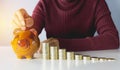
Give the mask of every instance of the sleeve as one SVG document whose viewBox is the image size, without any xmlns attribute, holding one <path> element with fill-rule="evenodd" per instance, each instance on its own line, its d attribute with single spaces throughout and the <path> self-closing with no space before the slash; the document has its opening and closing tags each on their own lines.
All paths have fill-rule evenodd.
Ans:
<svg viewBox="0 0 120 70">
<path fill-rule="evenodd" d="M 40 0 L 34 9 L 32 16 L 33 20 L 34 20 L 34 24 L 32 28 L 35 28 L 37 30 L 38 34 L 40 34 L 43 28 L 45 23 L 45 19 L 43 18 L 45 18 L 44 5 L 43 1 L 41 0 Z"/>
<path fill-rule="evenodd" d="M 58 39 L 59 41 L 60 48 L 65 48 L 69 51 L 79 51 L 94 50 L 102 50 L 111 49 L 115 49 L 119 48 L 119 38 L 117 30 L 112 20 L 110 12 L 105 1 L 106 0 L 98 0 L 97 6 L 96 6 L 95 21 L 95 26 L 98 33 L 98 35 L 93 37 L 89 37 L 82 39 Z"/>
</svg>

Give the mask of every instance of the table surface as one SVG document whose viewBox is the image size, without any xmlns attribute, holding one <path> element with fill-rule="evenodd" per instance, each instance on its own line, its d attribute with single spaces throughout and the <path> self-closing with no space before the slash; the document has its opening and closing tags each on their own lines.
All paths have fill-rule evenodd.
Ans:
<svg viewBox="0 0 120 70">
<path fill-rule="evenodd" d="M 0 46 L 0 69 L 3 70 L 120 70 L 120 49 L 108 50 L 92 51 L 76 52 L 84 55 L 89 55 L 93 57 L 101 57 L 114 58 L 117 60 L 113 61 L 107 62 L 109 61 L 104 62 L 100 62 L 92 63 L 91 61 L 85 62 L 81 61 L 77 61 L 73 60 L 74 61 L 61 60 L 63 61 L 55 60 L 45 60 L 47 61 L 40 59 L 38 54 L 36 54 L 36 59 L 29 60 L 25 59 L 17 59 L 15 53 L 14 55 L 13 49 L 9 46 Z"/>
</svg>

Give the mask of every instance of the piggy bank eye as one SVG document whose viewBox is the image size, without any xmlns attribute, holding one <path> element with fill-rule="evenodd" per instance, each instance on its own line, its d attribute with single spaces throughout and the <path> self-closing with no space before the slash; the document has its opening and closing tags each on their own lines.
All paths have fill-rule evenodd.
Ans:
<svg viewBox="0 0 120 70">
<path fill-rule="evenodd" d="M 29 37 L 30 39 L 34 39 L 34 35 L 31 34 Z"/>
</svg>

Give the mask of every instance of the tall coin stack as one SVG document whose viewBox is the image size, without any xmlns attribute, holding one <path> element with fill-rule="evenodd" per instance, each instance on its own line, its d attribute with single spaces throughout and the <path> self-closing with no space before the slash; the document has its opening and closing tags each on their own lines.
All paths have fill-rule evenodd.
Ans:
<svg viewBox="0 0 120 70">
<path fill-rule="evenodd" d="M 42 43 L 42 59 L 47 60 L 51 59 L 50 58 L 50 48 L 49 43 Z"/>
</svg>

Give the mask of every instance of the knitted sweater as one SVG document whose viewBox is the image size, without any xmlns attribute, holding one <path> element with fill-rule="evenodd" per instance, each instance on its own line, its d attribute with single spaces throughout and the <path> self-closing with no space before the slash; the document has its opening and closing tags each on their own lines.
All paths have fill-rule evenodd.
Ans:
<svg viewBox="0 0 120 70">
<path fill-rule="evenodd" d="M 35 23 L 33 27 L 37 29 L 39 35 L 44 27 L 46 31 L 47 38 L 53 37 L 58 39 L 59 41 L 60 48 L 64 48 L 68 50 L 69 51 L 77 51 L 96 50 L 100 50 L 111 49 L 115 49 L 119 47 L 119 42 L 118 33 L 116 28 L 111 17 L 111 14 L 107 5 L 105 1 L 106 0 L 40 0 L 36 6 L 33 12 L 32 16 L 34 20 Z M 97 30 L 98 35 L 96 36 L 94 36 L 94 35 Z"/>
</svg>

